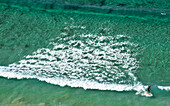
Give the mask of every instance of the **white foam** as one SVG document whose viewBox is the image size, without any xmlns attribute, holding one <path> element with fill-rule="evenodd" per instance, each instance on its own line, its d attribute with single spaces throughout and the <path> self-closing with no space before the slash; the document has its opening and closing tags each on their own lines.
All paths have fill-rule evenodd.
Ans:
<svg viewBox="0 0 170 106">
<path fill-rule="evenodd" d="M 25 58 L 17 63 L 10 64 L 9 67 L 0 67 L 0 76 L 11 78 L 16 78 L 20 79 L 25 78 L 33 78 L 48 82 L 49 83 L 58 85 L 62 86 L 81 87 L 85 89 L 113 90 L 120 91 L 127 91 L 131 90 L 140 91 L 143 86 L 142 84 L 138 83 L 137 79 L 133 73 L 138 67 L 138 62 L 135 58 L 130 52 L 131 50 L 127 47 L 135 48 L 136 45 L 127 41 L 118 43 L 116 39 L 126 36 L 120 35 L 122 36 L 117 36 L 118 38 L 114 38 L 113 36 L 99 36 L 91 34 L 83 34 L 81 35 L 75 35 L 71 37 L 59 38 L 57 42 L 52 42 L 49 44 L 53 44 L 54 48 L 43 48 L 39 49 L 31 55 L 25 56 Z M 68 39 L 70 41 L 63 44 L 57 43 L 61 41 L 63 42 Z M 123 45 L 123 48 L 119 47 Z M 122 54 L 122 50 L 124 51 Z"/>
<path fill-rule="evenodd" d="M 118 39 L 124 37 L 131 38 L 131 37 L 124 35 L 117 35 L 116 38 Z"/>
<path fill-rule="evenodd" d="M 170 91 L 170 86 L 158 86 L 159 89 L 163 90 Z"/>
<path fill-rule="evenodd" d="M 34 79 L 32 78 L 39 79 L 41 81 L 45 81 L 45 82 L 53 84 L 62 86 L 63 87 L 67 85 L 67 86 L 74 87 L 83 87 L 85 89 L 93 89 L 106 90 L 123 91 L 129 91 L 133 90 L 137 91 L 141 90 L 142 87 L 143 89 L 143 86 L 139 83 L 135 85 L 127 84 L 119 84 L 109 83 L 111 84 L 103 83 L 99 83 L 95 81 L 91 81 L 84 79 L 71 79 L 71 80 L 67 78 L 61 78 L 57 77 L 53 78 L 49 78 L 34 76 L 24 75 L 20 73 L 8 72 L 7 70 L 11 69 L 7 67 L 0 67 L 1 72 L 0 75 L 1 76 L 8 78 L 14 78 L 21 79 L 28 78 L 26 79 L 30 78 Z"/>
<path fill-rule="evenodd" d="M 2 76 L 8 78 L 15 78 L 19 79 L 28 78 L 26 79 L 34 78 L 34 76 L 30 76 L 21 74 L 22 73 L 17 73 L 9 71 L 11 68 L 2 66 L 0 66 L 0 72 L 1 70 L 0 76 Z"/>
</svg>

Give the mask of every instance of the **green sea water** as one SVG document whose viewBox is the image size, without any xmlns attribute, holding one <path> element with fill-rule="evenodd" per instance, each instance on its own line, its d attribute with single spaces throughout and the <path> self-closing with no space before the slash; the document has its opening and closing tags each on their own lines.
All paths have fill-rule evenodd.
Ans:
<svg viewBox="0 0 170 106">
<path fill-rule="evenodd" d="M 153 10 L 145 9 L 132 9 L 119 7 L 115 9 L 113 8 L 109 8 L 86 6 L 86 7 L 70 5 L 54 5 L 54 8 L 44 8 L 45 4 L 28 5 L 29 3 L 24 4 L 14 3 L 8 4 L 4 2 L 0 4 L 0 81 L 0 104 L 10 106 L 28 105 L 29 106 L 82 106 L 102 106 L 125 105 L 158 105 L 167 106 L 170 104 L 169 100 L 170 96 L 169 89 L 170 84 L 169 57 L 169 38 L 170 34 L 169 9 L 160 9 Z M 152 91 L 153 97 L 149 98 L 141 94 L 136 95 L 136 92 L 139 92 L 141 87 L 149 86 L 147 85 L 152 85 Z M 164 87 L 163 90 L 159 88 Z"/>
</svg>

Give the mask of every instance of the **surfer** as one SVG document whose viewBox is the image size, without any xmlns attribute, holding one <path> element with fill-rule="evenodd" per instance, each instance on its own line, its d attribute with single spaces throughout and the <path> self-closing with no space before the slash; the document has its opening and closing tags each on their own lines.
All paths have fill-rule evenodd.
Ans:
<svg viewBox="0 0 170 106">
<path fill-rule="evenodd" d="M 147 90 L 150 94 L 151 88 L 151 84 L 147 89 Z"/>
</svg>

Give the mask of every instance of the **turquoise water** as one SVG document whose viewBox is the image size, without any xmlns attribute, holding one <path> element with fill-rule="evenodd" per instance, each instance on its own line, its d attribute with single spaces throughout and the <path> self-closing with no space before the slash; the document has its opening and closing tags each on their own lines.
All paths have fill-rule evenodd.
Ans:
<svg viewBox="0 0 170 106">
<path fill-rule="evenodd" d="M 169 30 L 170 26 L 169 21 L 169 10 L 158 9 L 150 11 L 145 9 L 136 9 L 136 10 L 117 8 L 118 10 L 110 9 L 112 11 L 98 7 L 94 12 L 94 7 L 77 7 L 76 11 L 71 5 L 63 7 L 57 5 L 55 9 L 46 9 L 42 6 L 32 7 L 13 4 L 7 5 L 2 2 L 0 9 L 0 35 L 0 80 L 1 84 L 0 89 L 0 103 L 3 105 L 53 105 L 76 106 L 85 105 L 102 105 L 100 106 L 106 105 L 110 106 L 115 105 L 168 105 L 170 96 L 169 89 L 170 82 L 169 61 Z M 152 93 L 154 96 L 150 98 L 146 97 L 144 90 L 148 85 L 152 85 Z"/>
</svg>

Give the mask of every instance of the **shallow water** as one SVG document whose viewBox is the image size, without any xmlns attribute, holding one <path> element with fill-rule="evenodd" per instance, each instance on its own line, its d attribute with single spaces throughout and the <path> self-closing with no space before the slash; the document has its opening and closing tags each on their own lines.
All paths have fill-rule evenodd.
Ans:
<svg viewBox="0 0 170 106">
<path fill-rule="evenodd" d="M 115 11 L 110 14 L 94 12 L 89 9 L 88 11 L 63 9 L 59 7 L 60 9 L 43 11 L 43 8 L 33 8 L 23 7 L 16 5 L 11 5 L 1 4 L 0 11 L 0 28 L 1 32 L 0 45 L 0 70 L 1 82 L 0 93 L 1 103 L 11 105 L 13 104 L 18 105 L 84 105 L 139 105 L 139 103 L 145 105 L 168 105 L 170 80 L 170 74 L 168 66 L 169 54 L 169 30 L 170 26 L 168 18 L 169 18 L 169 13 L 162 15 L 162 11 L 150 12 L 144 15 L 143 12 L 138 13 L 136 12 L 121 12 Z M 152 85 L 152 92 L 154 96 L 152 98 L 148 98 L 143 94 L 144 88 L 149 85 Z M 135 95 L 135 93 L 139 93 L 139 95 Z"/>
<path fill-rule="evenodd" d="M 131 92 L 118 92 L 112 91 L 92 90 L 85 90 L 81 88 L 61 87 L 48 84 L 44 82 L 40 82 L 37 80 L 32 80 L 26 79 L 22 80 L 8 79 L 1 78 L 1 86 L 0 90 L 1 96 L 1 104 L 16 105 L 29 105 L 34 106 L 42 104 L 53 106 L 58 105 L 71 106 L 75 106 L 84 105 L 82 106 L 106 105 L 110 106 L 115 105 L 135 105 L 140 106 L 141 104 L 144 105 L 163 105 L 167 106 L 169 103 L 169 92 L 162 91 L 157 89 L 153 86 L 152 91 L 154 95 L 154 97 L 150 98 L 146 97 L 142 97 L 139 95 L 135 95 L 135 92 L 129 91 Z"/>
</svg>

